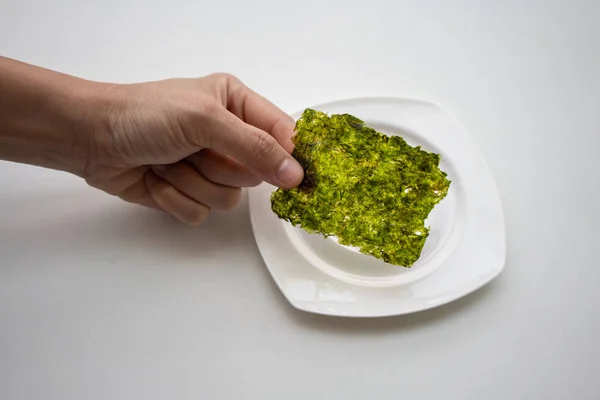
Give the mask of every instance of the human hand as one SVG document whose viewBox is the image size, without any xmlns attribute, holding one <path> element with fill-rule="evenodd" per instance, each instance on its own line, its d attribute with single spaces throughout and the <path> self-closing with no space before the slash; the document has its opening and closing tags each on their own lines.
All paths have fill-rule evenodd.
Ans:
<svg viewBox="0 0 600 400">
<path fill-rule="evenodd" d="M 197 79 L 172 79 L 163 81 L 128 85 L 114 85 L 100 84 L 96 89 L 96 127 L 88 139 L 89 153 L 83 174 L 88 184 L 127 201 L 165 211 L 185 223 L 192 225 L 200 225 L 212 210 L 230 209 L 239 202 L 242 187 L 254 186 L 263 181 L 282 187 L 298 186 L 303 177 L 303 169 L 291 155 L 294 121 L 274 105 L 248 88 L 232 75 L 216 74 Z"/>
</svg>

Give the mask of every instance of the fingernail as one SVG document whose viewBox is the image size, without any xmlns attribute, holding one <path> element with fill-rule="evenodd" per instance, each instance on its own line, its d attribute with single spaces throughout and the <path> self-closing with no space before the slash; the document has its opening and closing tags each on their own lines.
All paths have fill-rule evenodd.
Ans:
<svg viewBox="0 0 600 400">
<path fill-rule="evenodd" d="M 303 174 L 303 170 L 299 163 L 292 159 L 286 158 L 282 163 L 279 168 L 276 174 L 276 178 L 283 183 L 288 183 L 292 182 L 297 181 L 299 182 Z"/>
</svg>

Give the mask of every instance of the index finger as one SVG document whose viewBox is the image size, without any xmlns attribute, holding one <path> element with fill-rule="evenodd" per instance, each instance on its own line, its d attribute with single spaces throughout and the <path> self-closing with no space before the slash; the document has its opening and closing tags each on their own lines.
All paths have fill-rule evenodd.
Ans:
<svg viewBox="0 0 600 400">
<path fill-rule="evenodd" d="M 280 145 L 290 154 L 293 150 L 294 146 L 291 139 L 294 134 L 295 121 L 291 117 L 268 100 L 252 90 L 242 83 L 239 79 L 230 76 L 228 79 L 226 98 L 224 100 L 226 108 L 235 115 L 247 123 L 260 129 L 268 133 L 275 138 Z"/>
</svg>

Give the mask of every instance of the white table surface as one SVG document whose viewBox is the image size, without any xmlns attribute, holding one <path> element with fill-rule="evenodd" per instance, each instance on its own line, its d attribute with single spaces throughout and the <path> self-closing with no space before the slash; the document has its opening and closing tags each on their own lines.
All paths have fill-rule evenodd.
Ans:
<svg viewBox="0 0 600 400">
<path fill-rule="evenodd" d="M 4 0 L 0 2 L 0 54 L 91 79 L 124 82 L 151 80 L 175 76 L 199 76 L 216 71 L 230 71 L 289 112 L 327 100 L 368 95 L 398 95 L 432 99 L 451 109 L 466 126 L 490 164 L 499 185 L 506 213 L 508 260 L 505 272 L 489 286 L 455 303 L 427 312 L 403 317 L 369 320 L 338 319 L 301 313 L 288 305 L 268 275 L 252 236 L 246 201 L 230 214 L 215 214 L 202 229 L 188 229 L 157 213 L 119 202 L 66 174 L 0 162 L 0 399 L 401 399 L 600 399 L 600 264 L 598 253 L 600 174 L 600 3 L 596 1 L 366 1 L 346 3 L 299 1 L 152 1 L 36 1 Z"/>
</svg>

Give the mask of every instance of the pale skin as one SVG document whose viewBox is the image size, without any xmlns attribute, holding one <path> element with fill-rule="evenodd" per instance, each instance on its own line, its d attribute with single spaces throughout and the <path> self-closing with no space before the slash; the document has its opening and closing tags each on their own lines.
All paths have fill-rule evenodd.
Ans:
<svg viewBox="0 0 600 400">
<path fill-rule="evenodd" d="M 247 87 L 235 77 L 227 74 L 215 74 L 196 79 L 176 79 L 127 85 L 93 82 L 0 57 L 0 159 L 66 171 L 81 177 L 90 185 L 127 201 L 166 212 L 184 223 L 194 226 L 200 225 L 212 210 L 229 210 L 237 204 L 241 195 L 241 188 L 254 186 L 264 181 L 280 187 L 289 188 L 297 186 L 303 178 L 302 168 L 291 155 L 294 121 L 276 106 Z"/>
</svg>

